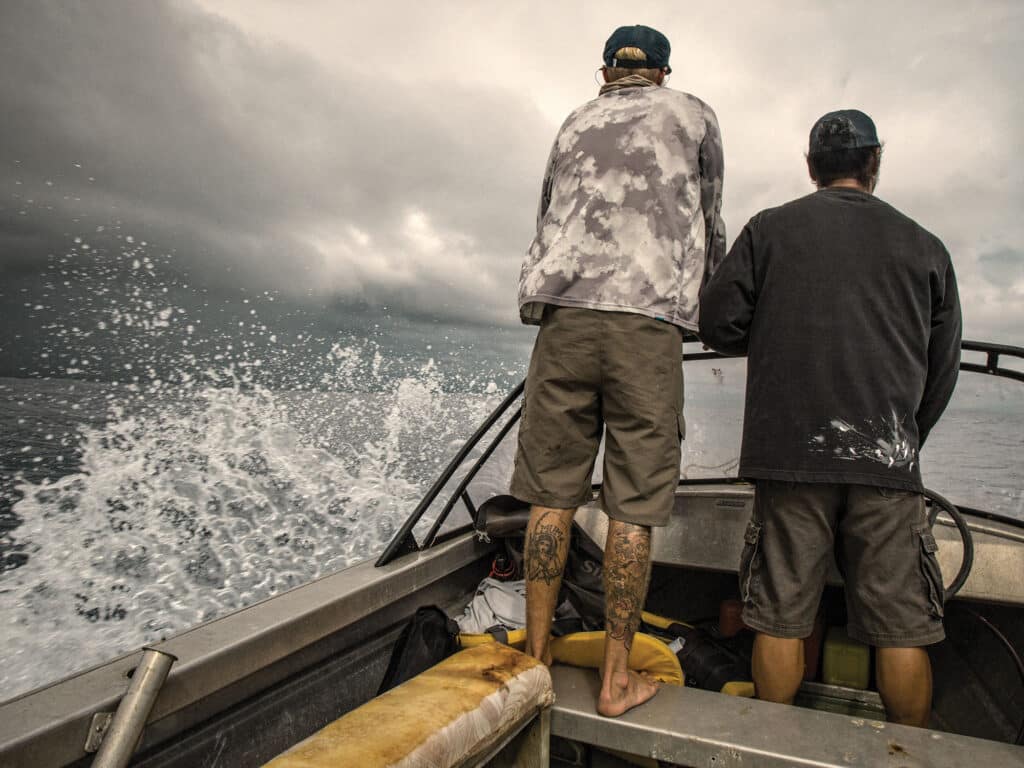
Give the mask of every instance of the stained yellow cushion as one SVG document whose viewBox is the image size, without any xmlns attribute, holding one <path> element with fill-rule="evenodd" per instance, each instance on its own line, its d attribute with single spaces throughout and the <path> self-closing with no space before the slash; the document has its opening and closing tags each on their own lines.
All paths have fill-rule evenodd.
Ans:
<svg viewBox="0 0 1024 768">
<path fill-rule="evenodd" d="M 544 665 L 516 650 L 497 643 L 487 643 L 458 653 L 412 679 L 357 708 L 266 764 L 273 768 L 320 768 L 349 766 L 361 768 L 414 768 L 421 765 L 436 768 L 452 765 L 496 743 L 532 712 L 553 702 L 550 674 Z"/>
</svg>

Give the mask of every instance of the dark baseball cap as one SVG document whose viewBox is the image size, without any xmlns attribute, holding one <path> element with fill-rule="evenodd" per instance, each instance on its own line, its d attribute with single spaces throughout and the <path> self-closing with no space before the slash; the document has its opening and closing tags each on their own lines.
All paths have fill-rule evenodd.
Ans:
<svg viewBox="0 0 1024 768">
<path fill-rule="evenodd" d="M 880 146 L 874 122 L 867 114 L 855 109 L 845 109 L 827 113 L 816 121 L 810 132 L 809 143 L 809 155 L 828 151 L 874 147 Z"/>
<path fill-rule="evenodd" d="M 670 74 L 671 70 L 669 66 L 670 44 L 666 36 L 655 29 L 643 25 L 621 26 L 614 31 L 605 44 L 603 56 L 604 64 L 609 67 L 666 69 Z M 643 61 L 615 59 L 615 52 L 626 47 L 635 47 L 643 51 L 648 57 Z"/>
</svg>

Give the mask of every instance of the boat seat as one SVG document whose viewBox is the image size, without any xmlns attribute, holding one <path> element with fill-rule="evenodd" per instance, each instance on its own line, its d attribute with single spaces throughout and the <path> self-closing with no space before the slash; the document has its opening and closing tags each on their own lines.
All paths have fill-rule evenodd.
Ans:
<svg viewBox="0 0 1024 768">
<path fill-rule="evenodd" d="M 995 766 L 1021 765 L 1024 749 L 1009 744 L 837 714 L 731 696 L 693 688 L 663 685 L 653 699 L 615 719 L 602 718 L 594 709 L 600 683 L 593 671 L 557 666 L 551 670 L 557 700 L 552 710 L 551 735 L 621 753 L 688 766 L 728 766 L 755 765 L 761 768 L 789 768 L 794 765 L 845 768 L 864 766 L 959 768 L 970 765 Z"/>
<path fill-rule="evenodd" d="M 514 765 L 547 766 L 550 713 L 553 695 L 550 673 L 546 667 L 522 652 L 494 642 L 459 652 L 403 684 L 379 696 L 338 719 L 268 763 L 267 768 L 401 767 L 405 768 L 477 765 L 498 754 Z"/>
</svg>

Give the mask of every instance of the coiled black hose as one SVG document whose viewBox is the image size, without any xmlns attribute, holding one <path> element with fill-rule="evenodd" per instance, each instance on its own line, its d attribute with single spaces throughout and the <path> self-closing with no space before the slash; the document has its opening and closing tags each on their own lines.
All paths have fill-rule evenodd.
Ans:
<svg viewBox="0 0 1024 768">
<path fill-rule="evenodd" d="M 960 569 L 950 585 L 945 591 L 945 600 L 949 600 L 960 591 L 967 579 L 973 565 L 974 555 L 973 539 L 965 519 L 958 509 L 946 498 L 931 490 L 925 488 L 924 495 L 933 502 L 928 519 L 930 527 L 934 527 L 940 507 L 948 513 L 956 526 L 963 543 L 963 555 Z"/>
</svg>

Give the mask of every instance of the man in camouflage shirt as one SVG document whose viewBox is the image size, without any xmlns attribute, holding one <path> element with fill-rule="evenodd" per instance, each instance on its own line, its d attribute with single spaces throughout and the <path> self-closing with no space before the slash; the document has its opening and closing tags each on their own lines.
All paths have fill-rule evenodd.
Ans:
<svg viewBox="0 0 1024 768">
<path fill-rule="evenodd" d="M 715 113 L 698 98 L 662 86 L 669 68 L 669 42 L 660 32 L 641 25 L 616 29 L 604 47 L 604 84 L 598 97 L 575 110 L 563 124 L 550 155 L 543 183 L 536 236 L 525 259 L 520 279 L 519 302 L 523 322 L 540 325 L 528 376 L 511 494 L 532 505 L 525 546 L 528 653 L 550 664 L 549 633 L 567 556 L 571 523 L 577 506 L 591 500 L 591 477 L 604 430 L 605 448 L 600 505 L 610 518 L 605 553 L 606 642 L 598 712 L 615 716 L 655 695 L 655 684 L 627 670 L 627 659 L 646 594 L 650 571 L 650 528 L 667 524 L 678 480 L 683 422 L 682 329 L 697 329 L 700 284 L 726 254 L 724 228 L 720 218 L 723 165 L 720 135 Z"/>
</svg>

